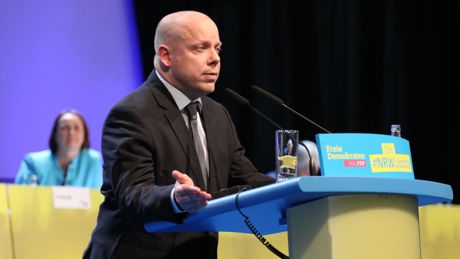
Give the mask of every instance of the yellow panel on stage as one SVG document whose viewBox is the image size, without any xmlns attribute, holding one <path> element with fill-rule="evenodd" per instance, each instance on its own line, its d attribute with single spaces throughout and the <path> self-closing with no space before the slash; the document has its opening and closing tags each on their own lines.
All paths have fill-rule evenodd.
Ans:
<svg viewBox="0 0 460 259">
<path fill-rule="evenodd" d="M 422 255 L 422 259 L 448 259 L 459 258 L 460 252 L 460 205 L 440 205 L 430 205 L 419 208 Z"/>
<path fill-rule="evenodd" d="M 12 259 L 13 257 L 10 223 L 8 213 L 8 209 L 7 194 L 6 185 L 0 183 L 0 258 L 5 259 Z"/>
<path fill-rule="evenodd" d="M 333 196 L 306 203 L 290 209 L 287 212 L 289 235 L 289 247 L 291 258 L 298 259 L 302 258 L 331 259 L 420 259 L 420 250 L 417 201 L 415 197 L 391 195 L 345 195 L 341 196 Z"/>
<path fill-rule="evenodd" d="M 305 251 L 288 251 L 288 233 L 284 232 L 265 236 L 268 241 L 286 255 L 290 254 L 291 258 L 316 258 L 339 259 L 420 258 L 420 248 L 423 259 L 455 259 L 460 253 L 460 205 L 428 205 L 418 209 L 415 198 L 408 196 L 386 195 L 345 195 L 325 198 L 307 203 L 288 210 L 288 222 L 297 228 L 290 228 L 290 242 L 303 242 L 303 246 L 296 245 Z M 0 259 L 28 259 L 81 258 L 95 224 L 99 205 L 104 197 L 95 189 L 90 190 L 91 209 L 54 209 L 52 187 L 35 187 L 0 184 Z M 277 258 L 251 234 L 221 232 L 218 250 L 219 259 L 248 258 Z M 418 210 L 420 215 L 420 243 L 419 239 Z M 303 236 L 304 240 L 294 240 L 299 236 Z"/>
<path fill-rule="evenodd" d="M 252 234 L 225 232 L 219 233 L 218 258 L 221 259 L 228 259 L 251 258 L 275 259 L 280 258 L 271 252 Z M 288 255 L 288 247 L 287 232 L 280 233 L 265 236 L 266 240 L 270 242 L 273 246 L 286 255 Z"/>
<path fill-rule="evenodd" d="M 32 187 L 28 186 L 8 185 L 11 214 L 11 225 L 13 232 L 14 242 L 15 259 L 63 259 L 81 258 L 84 250 L 90 239 L 91 233 L 95 225 L 99 206 L 103 199 L 103 197 L 97 189 L 90 189 L 91 209 L 60 209 L 54 208 L 53 201 L 53 196 L 51 187 Z"/>
</svg>

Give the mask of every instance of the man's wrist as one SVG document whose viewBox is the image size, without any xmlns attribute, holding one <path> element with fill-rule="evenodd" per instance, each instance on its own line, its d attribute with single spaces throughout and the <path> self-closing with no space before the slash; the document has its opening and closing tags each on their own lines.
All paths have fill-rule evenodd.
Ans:
<svg viewBox="0 0 460 259">
<path fill-rule="evenodd" d="M 171 193 L 170 197 L 173 209 L 175 213 L 183 213 L 185 212 L 180 206 L 177 202 L 175 198 L 175 189 L 173 188 L 171 192 Z"/>
</svg>

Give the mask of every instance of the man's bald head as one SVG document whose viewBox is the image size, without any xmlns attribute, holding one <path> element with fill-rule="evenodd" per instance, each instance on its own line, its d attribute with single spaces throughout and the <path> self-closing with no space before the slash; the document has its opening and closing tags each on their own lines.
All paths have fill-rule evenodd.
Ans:
<svg viewBox="0 0 460 259">
<path fill-rule="evenodd" d="M 202 13 L 194 11 L 180 11 L 166 16 L 160 21 L 157 27 L 155 37 L 155 50 L 154 65 L 157 72 L 168 82 L 191 99 L 195 99 L 206 94 L 213 92 L 220 72 L 220 58 L 219 54 L 222 44 L 217 26 L 208 16 Z"/>
<path fill-rule="evenodd" d="M 158 53 L 158 48 L 163 44 L 169 45 L 180 39 L 187 30 L 189 28 L 199 22 L 209 22 L 213 24 L 217 27 L 211 19 L 211 18 L 204 14 L 196 11 L 180 11 L 167 15 L 161 19 L 157 26 L 155 34 L 154 43 L 155 52 Z"/>
</svg>

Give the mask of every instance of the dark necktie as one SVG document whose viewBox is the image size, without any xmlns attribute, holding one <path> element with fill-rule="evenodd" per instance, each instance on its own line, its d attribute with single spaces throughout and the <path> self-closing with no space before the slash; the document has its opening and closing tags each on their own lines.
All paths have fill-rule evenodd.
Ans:
<svg viewBox="0 0 460 259">
<path fill-rule="evenodd" d="M 198 128 L 198 123 L 197 119 L 199 102 L 194 102 L 189 104 L 186 108 L 187 113 L 189 120 L 189 130 L 191 130 L 194 143 L 199 162 L 201 168 L 201 172 L 203 176 L 205 187 L 207 190 L 208 174 L 208 165 L 206 161 L 205 151 L 200 138 Z"/>
</svg>

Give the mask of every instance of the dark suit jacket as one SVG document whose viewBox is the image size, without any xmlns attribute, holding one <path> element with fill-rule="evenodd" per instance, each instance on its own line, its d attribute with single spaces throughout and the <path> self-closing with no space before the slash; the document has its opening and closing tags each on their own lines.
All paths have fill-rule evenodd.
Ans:
<svg viewBox="0 0 460 259">
<path fill-rule="evenodd" d="M 145 222 L 160 220 L 180 222 L 187 214 L 174 213 L 170 197 L 175 181 L 170 173 L 175 169 L 188 174 L 200 188 L 204 186 L 196 153 L 184 120 L 172 97 L 153 71 L 147 81 L 112 108 L 103 127 L 102 151 L 104 160 L 104 182 L 101 190 L 106 199 L 100 206 L 96 229 L 93 232 L 91 241 L 83 258 L 217 258 L 217 233 L 148 233 L 142 228 Z M 244 149 L 239 142 L 234 125 L 226 109 L 221 105 L 207 97 L 202 97 L 202 117 L 208 144 L 210 183 L 208 193 L 234 185 L 246 184 L 257 186 L 272 183 L 273 179 L 258 172 L 244 154 Z"/>
</svg>

